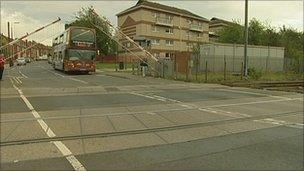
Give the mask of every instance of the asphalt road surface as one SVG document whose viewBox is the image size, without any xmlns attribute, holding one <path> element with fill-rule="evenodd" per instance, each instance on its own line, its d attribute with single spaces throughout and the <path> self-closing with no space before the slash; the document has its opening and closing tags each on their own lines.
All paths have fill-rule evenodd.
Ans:
<svg viewBox="0 0 304 171">
<path fill-rule="evenodd" d="M 1 170 L 107 170 L 112 169 L 119 170 L 123 169 L 134 170 L 184 170 L 188 169 L 211 170 L 303 170 L 303 94 L 242 88 L 229 87 L 215 84 L 202 84 L 188 83 L 162 79 L 136 76 L 128 73 L 99 71 L 90 75 L 69 75 L 53 70 L 47 62 L 42 61 L 31 63 L 25 66 L 6 68 L 1 86 Z"/>
</svg>

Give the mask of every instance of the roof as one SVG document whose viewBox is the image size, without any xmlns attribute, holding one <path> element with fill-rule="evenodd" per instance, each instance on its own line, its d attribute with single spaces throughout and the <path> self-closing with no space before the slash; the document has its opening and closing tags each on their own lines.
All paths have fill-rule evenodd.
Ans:
<svg viewBox="0 0 304 171">
<path fill-rule="evenodd" d="M 214 17 L 212 19 L 211 17 L 210 24 L 224 23 L 227 24 L 233 24 L 235 23 L 225 20 Z"/>
<path fill-rule="evenodd" d="M 195 14 L 189 11 L 182 9 L 181 9 L 174 7 L 161 4 L 153 2 L 150 2 L 146 0 L 139 0 L 136 5 L 133 6 L 117 14 L 117 16 L 123 15 L 125 13 L 139 7 L 143 7 L 146 6 L 158 9 L 164 10 L 169 12 L 173 12 L 190 16 L 198 18 L 202 20 L 209 21 L 208 19 Z"/>
</svg>

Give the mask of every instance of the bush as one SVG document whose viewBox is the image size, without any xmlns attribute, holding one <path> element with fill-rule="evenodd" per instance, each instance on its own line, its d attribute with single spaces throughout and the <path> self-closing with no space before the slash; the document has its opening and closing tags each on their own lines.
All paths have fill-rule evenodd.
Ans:
<svg viewBox="0 0 304 171">
<path fill-rule="evenodd" d="M 248 75 L 250 79 L 258 80 L 259 79 L 262 77 L 262 71 L 260 70 L 258 70 L 254 68 L 248 68 Z"/>
</svg>

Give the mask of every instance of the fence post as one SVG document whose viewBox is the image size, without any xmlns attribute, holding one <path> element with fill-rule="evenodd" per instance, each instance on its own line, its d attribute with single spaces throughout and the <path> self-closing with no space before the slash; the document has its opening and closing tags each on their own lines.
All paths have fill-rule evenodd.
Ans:
<svg viewBox="0 0 304 171">
<path fill-rule="evenodd" d="M 186 81 L 188 81 L 189 67 L 189 60 L 187 60 L 186 73 Z"/>
<path fill-rule="evenodd" d="M 268 45 L 268 53 L 266 59 L 266 73 L 268 73 L 269 67 L 269 62 L 270 52 L 270 48 Z"/>
<path fill-rule="evenodd" d="M 244 70 L 243 66 L 244 68 L 244 63 L 242 61 L 241 66 L 241 80 L 243 80 L 243 68 Z"/>
<path fill-rule="evenodd" d="M 178 79 L 178 63 L 176 63 L 175 78 L 176 79 Z"/>
<path fill-rule="evenodd" d="M 226 56 L 224 56 L 224 80 L 225 82 L 227 78 L 225 77 L 227 77 L 226 72 Z"/>
<path fill-rule="evenodd" d="M 208 64 L 206 60 L 205 71 L 205 81 L 207 84 L 207 78 L 208 68 Z"/>
<path fill-rule="evenodd" d="M 132 60 L 132 75 L 136 74 L 135 73 L 134 68 L 134 60 Z"/>
<path fill-rule="evenodd" d="M 163 60 L 162 62 L 162 75 L 164 79 L 165 77 L 165 65 Z"/>
<path fill-rule="evenodd" d="M 195 67 L 196 73 L 196 81 L 198 81 L 198 57 L 199 55 L 197 53 L 196 60 L 196 64 L 195 62 L 196 66 L 195 64 L 196 69 Z"/>
</svg>

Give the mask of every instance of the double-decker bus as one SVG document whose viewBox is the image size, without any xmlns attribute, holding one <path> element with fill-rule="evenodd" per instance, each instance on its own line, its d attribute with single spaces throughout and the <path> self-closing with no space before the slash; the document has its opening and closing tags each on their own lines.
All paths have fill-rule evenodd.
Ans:
<svg viewBox="0 0 304 171">
<path fill-rule="evenodd" d="M 95 72 L 95 68 L 96 46 L 96 33 L 94 29 L 84 27 L 72 26 L 67 29 L 61 34 L 53 39 L 52 58 L 53 58 L 52 62 L 53 68 L 57 70 L 61 70 L 65 72 L 75 72 L 79 71 L 87 73 L 91 72 Z"/>
</svg>

